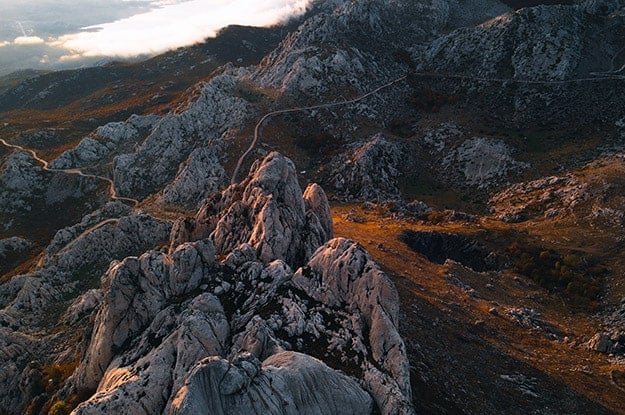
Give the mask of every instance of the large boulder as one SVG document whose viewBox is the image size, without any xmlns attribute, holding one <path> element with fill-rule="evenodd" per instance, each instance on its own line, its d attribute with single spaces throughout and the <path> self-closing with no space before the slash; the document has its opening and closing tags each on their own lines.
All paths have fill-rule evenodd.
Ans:
<svg viewBox="0 0 625 415">
<path fill-rule="evenodd" d="M 184 415 L 207 413 L 218 415 L 259 413 L 293 415 L 305 414 L 310 415 L 335 414 L 356 415 L 372 413 L 372 399 L 358 384 L 354 379 L 333 370 L 317 359 L 303 354 L 292 352 L 281 352 L 266 359 L 262 364 L 252 356 L 243 355 L 233 363 L 217 358 L 208 358 L 198 363 L 177 395 L 173 403 L 173 414 Z"/>
</svg>

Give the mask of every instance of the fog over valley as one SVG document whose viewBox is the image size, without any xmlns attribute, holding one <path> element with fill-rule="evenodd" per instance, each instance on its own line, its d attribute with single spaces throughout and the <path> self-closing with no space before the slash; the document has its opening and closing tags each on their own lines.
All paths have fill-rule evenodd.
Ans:
<svg viewBox="0 0 625 415">
<path fill-rule="evenodd" d="M 10 0 L 0 0 L 0 76 L 22 69 L 50 70 L 91 65 L 117 58 L 131 58 L 159 53 L 170 49 L 195 43 L 212 36 L 221 28 L 231 24 L 262 26 L 274 24 L 304 11 L 310 0 L 275 0 L 259 2 L 251 0 L 237 0 L 233 1 L 213 0 L 96 0 L 73 1 L 29 0 L 17 2 Z"/>
</svg>

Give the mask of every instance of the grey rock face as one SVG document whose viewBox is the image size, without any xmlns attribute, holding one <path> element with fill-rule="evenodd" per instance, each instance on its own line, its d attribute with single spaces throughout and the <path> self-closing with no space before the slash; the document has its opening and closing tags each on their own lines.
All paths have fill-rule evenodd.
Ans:
<svg viewBox="0 0 625 415">
<path fill-rule="evenodd" d="M 491 198 L 490 202 L 493 207 L 493 212 L 497 218 L 509 222 L 519 222 L 541 216 L 551 217 L 568 214 L 576 210 L 578 206 L 589 199 L 588 185 L 572 175 L 560 177 L 554 176 L 540 179 L 526 183 L 518 183 L 496 194 Z"/>
<path fill-rule="evenodd" d="M 31 209 L 28 202 L 35 197 L 45 189 L 45 174 L 37 162 L 30 154 L 20 151 L 15 151 L 5 160 L 1 167 L 0 185 L 2 190 L 0 194 L 0 205 L 3 212 L 11 212 Z"/>
<path fill-rule="evenodd" d="M 50 167 L 59 169 L 78 168 L 103 160 L 112 150 L 112 148 L 92 138 L 89 137 L 85 138 L 73 149 L 65 151 L 61 156 L 50 163 Z"/>
<path fill-rule="evenodd" d="M 223 254 L 231 251 L 242 243 L 246 243 L 253 247 L 264 262 L 269 262 L 277 258 L 283 259 L 290 265 L 299 264 L 326 240 L 332 236 L 328 208 L 318 204 L 325 198 L 320 188 L 312 188 L 309 193 L 309 204 L 311 208 L 307 208 L 301 189 L 298 183 L 293 162 L 278 153 L 270 153 L 261 161 L 254 162 L 248 177 L 241 183 L 227 189 L 222 195 L 208 200 L 201 208 L 195 218 L 195 224 L 189 236 L 195 239 L 210 236 L 214 241 L 218 253 Z"/>
<path fill-rule="evenodd" d="M 137 252 L 151 247 L 158 243 L 166 241 L 171 229 L 171 225 L 144 214 L 136 214 L 128 216 L 103 220 L 84 230 L 57 252 L 53 254 L 50 250 L 43 260 L 44 266 L 55 266 L 67 270 L 76 269 L 87 264 L 108 264 L 111 260 L 126 256 L 133 251 Z M 71 228 L 66 232 L 71 232 L 76 230 Z"/>
<path fill-rule="evenodd" d="M 364 349 L 369 350 L 371 354 L 361 349 L 362 356 L 360 362 L 363 373 L 365 387 L 373 396 L 383 413 L 411 413 L 411 391 L 409 381 L 409 367 L 404 344 L 397 330 L 399 306 L 399 299 L 394 287 L 361 246 L 345 239 L 337 238 L 330 241 L 314 254 L 307 266 L 297 271 L 293 278 L 294 285 L 327 307 L 340 308 L 342 304 L 350 304 L 352 308 L 348 312 L 354 313 L 354 317 L 359 316 L 360 324 L 351 327 L 355 333 L 346 335 L 342 340 L 340 335 L 335 341 L 348 343 L 336 347 L 340 350 L 350 344 L 370 345 Z"/>
<path fill-rule="evenodd" d="M 531 166 L 514 158 L 515 148 L 499 138 L 484 136 L 473 136 L 454 123 L 448 122 L 425 131 L 417 151 L 427 152 L 427 159 L 433 171 L 434 176 L 443 178 L 447 181 L 461 187 L 489 188 L 513 177 Z"/>
<path fill-rule="evenodd" d="M 189 413 L 200 408 L 229 413 L 248 413 L 254 410 L 270 410 L 278 402 L 286 402 L 304 413 L 334 413 L 332 409 L 354 408 L 355 413 L 371 413 L 372 397 L 383 413 L 411 413 L 408 365 L 403 344 L 397 332 L 397 295 L 389 281 L 373 263 L 362 248 L 348 241 L 337 239 L 320 248 L 307 266 L 295 274 L 279 260 L 265 266 L 257 259 L 251 246 L 233 251 L 222 264 L 214 263 L 214 250 L 208 240 L 179 246 L 172 257 L 151 251 L 138 258 L 129 258 L 109 271 L 104 302 L 97 314 L 93 336 L 85 358 L 70 383 L 75 387 L 97 388 L 96 394 L 77 409 L 75 413 L 158 413 L 171 410 L 175 413 Z M 293 346 L 302 351 L 333 354 L 357 375 L 360 384 L 311 357 L 283 351 Z M 146 389 L 171 391 L 170 395 L 146 393 Z M 226 412 L 235 401 L 239 412 Z M 316 344 L 301 340 L 317 335 Z M 254 355 L 243 363 L 241 353 Z M 262 371 L 256 359 L 266 358 Z M 272 366 L 282 368 L 274 378 Z M 268 312 L 270 317 L 265 320 L 257 316 Z M 344 304 L 353 304 L 353 309 L 344 310 Z M 180 332 L 195 327 L 192 333 Z M 230 362 L 219 358 L 228 355 Z M 339 389 L 343 397 L 334 395 Z"/>
<path fill-rule="evenodd" d="M 181 164 L 178 173 L 172 182 L 165 187 L 160 198 L 161 202 L 167 205 L 196 208 L 198 203 L 210 195 L 220 190 L 226 183 L 225 171 L 220 162 L 220 154 L 224 147 L 216 144 L 212 146 L 201 148 L 192 151 L 187 160 Z"/>
<path fill-rule="evenodd" d="M 207 355 L 218 355 L 222 353 L 222 346 L 229 334 L 228 324 L 219 301 L 211 294 L 202 294 L 189 303 L 187 308 L 178 318 L 172 307 L 164 309 L 155 315 L 152 323 L 142 335 L 135 354 L 148 350 L 146 354 L 131 363 L 132 356 L 117 358 L 110 364 L 99 385 L 97 394 L 75 410 L 75 414 L 108 414 L 113 412 L 121 414 L 143 414 L 148 415 L 163 412 L 168 400 L 167 391 L 177 390 L 181 387 L 183 378 L 197 361 Z"/>
<path fill-rule="evenodd" d="M 371 397 L 352 379 L 327 367 L 323 362 L 303 354 L 292 352 L 281 352 L 266 359 L 262 364 L 254 357 L 243 355 L 233 363 L 216 358 L 209 358 L 199 362 L 193 370 L 174 400 L 172 413 L 181 415 L 205 413 L 216 414 L 241 414 L 256 413 L 279 414 L 367 414 L 372 412 Z M 221 399 L 210 399 L 218 395 Z M 292 391 L 300 392 L 293 395 Z"/>
<path fill-rule="evenodd" d="M 103 161 L 126 148 L 132 148 L 142 136 L 143 132 L 151 128 L 160 118 L 154 115 L 146 116 L 133 115 L 125 122 L 119 122 L 109 123 L 96 129 L 92 135 L 83 139 L 75 148 L 65 151 L 57 159 L 50 161 L 50 167 L 56 169 L 69 169 L 86 167 Z"/>
<path fill-rule="evenodd" d="M 304 22 L 297 31 L 288 36 L 276 50 L 265 59 L 251 77 L 261 85 L 281 89 L 286 92 L 298 94 L 302 92 L 317 95 L 328 92 L 332 86 L 352 86 L 362 91 L 373 86 L 370 82 L 394 77 L 403 69 L 393 58 L 394 49 L 390 50 L 387 45 L 391 44 L 396 48 L 409 48 L 432 39 L 445 28 L 479 23 L 496 16 L 508 10 L 501 2 L 494 0 L 473 0 L 469 2 L 453 0 L 410 1 L 398 0 L 386 1 L 376 0 L 356 1 L 335 0 L 315 3 L 318 13 Z"/>
<path fill-rule="evenodd" d="M 61 216 L 58 221 L 67 223 L 78 212 L 87 210 L 102 203 L 103 196 L 101 192 L 102 186 L 101 181 L 93 178 L 58 172 L 45 171 L 37 161 L 28 152 L 14 151 L 0 164 L 0 217 L 5 230 L 9 230 L 13 227 L 19 227 L 23 222 L 27 224 L 41 215 L 49 215 L 50 211 L 65 209 L 71 204 L 73 208 L 68 218 Z"/>
<path fill-rule="evenodd" d="M 610 76 L 620 73 L 619 57 L 623 48 L 622 37 L 608 28 L 622 26 L 622 7 L 618 1 L 590 2 L 583 4 L 529 7 L 505 14 L 477 26 L 460 28 L 438 38 L 424 48 L 418 46 L 412 49 L 420 72 L 433 72 L 441 76 L 436 80 L 430 80 L 437 90 L 444 90 L 446 94 L 457 94 L 461 91 L 474 106 L 512 120 L 520 125 L 525 122 L 545 124 L 556 122 L 590 122 L 595 119 L 617 120 L 622 114 L 613 107 L 622 107 L 612 99 L 605 99 L 615 88 L 620 90 L 621 84 Z M 416 77 L 420 81 L 430 82 L 426 78 Z"/>
<path fill-rule="evenodd" d="M 75 300 L 66 310 L 62 318 L 63 322 L 68 325 L 73 325 L 85 317 L 89 316 L 101 302 L 103 298 L 103 294 L 101 289 L 91 289 L 86 292 Z"/>
<path fill-rule="evenodd" d="M 375 404 L 383 413 L 412 414 L 408 364 L 404 345 L 397 331 L 399 298 L 392 284 L 360 246 L 344 239 L 327 240 L 333 229 L 328 204 L 322 189 L 312 184 L 302 195 L 291 161 L 274 152 L 253 166 L 248 177 L 239 185 L 232 186 L 203 206 L 194 220 L 180 222 L 173 228 L 169 254 L 153 251 L 112 264 L 103 280 L 103 302 L 97 309 L 92 335 L 85 356 L 60 397 L 82 388 L 97 390 L 95 394 L 75 410 L 76 414 L 120 413 L 131 414 L 216 412 L 220 413 L 371 413 Z M 299 258 L 308 262 L 294 274 L 289 265 Z M 332 356 L 332 368 L 317 359 Z M 79 309 L 80 301 L 71 310 Z"/>
<path fill-rule="evenodd" d="M 108 219 L 114 219 L 131 214 L 131 209 L 123 203 L 114 201 L 108 203 L 101 208 L 83 217 L 80 223 L 64 228 L 58 231 L 50 243 L 47 247 L 45 253 L 47 257 L 55 254 L 86 230 Z"/>
<path fill-rule="evenodd" d="M 12 252 L 20 252 L 25 250 L 29 248 L 32 244 L 31 242 L 23 238 L 19 237 L 12 237 L 0 240 L 0 259 L 3 259 Z"/>
<path fill-rule="evenodd" d="M 340 157 L 332 163 L 336 169 L 330 182 L 340 196 L 365 200 L 376 200 L 399 199 L 400 195 L 397 181 L 400 174 L 400 164 L 402 160 L 402 151 L 399 145 L 387 141 L 382 135 L 378 134 L 369 141 L 355 148 L 347 157 Z"/>
<path fill-rule="evenodd" d="M 132 141 L 136 139 L 140 135 L 141 131 L 152 128 L 157 121 L 161 118 L 156 115 L 131 115 L 126 122 L 116 122 L 108 123 L 96 129 L 95 134 L 98 137 L 116 144 L 121 144 L 125 142 Z"/>
<path fill-rule="evenodd" d="M 415 36 L 415 31 L 407 30 L 398 35 L 398 29 L 419 27 L 421 23 L 429 27 L 431 21 L 439 21 L 433 17 L 440 11 L 426 5 L 395 1 L 368 0 L 355 2 L 341 0 L 337 1 L 320 2 L 316 6 L 321 10 L 314 16 L 306 20 L 298 30 L 287 37 L 277 49 L 265 59 L 254 73 L 252 79 L 260 85 L 280 89 L 287 92 L 297 94 L 305 93 L 318 95 L 328 92 L 332 86 L 345 86 L 350 85 L 362 91 L 370 87 L 368 82 L 383 79 L 389 79 L 396 74 L 397 66 L 387 54 L 388 49 L 379 46 L 392 38 L 394 43 L 398 47 L 424 35 L 422 30 Z M 383 64 L 376 58 L 387 59 Z M 413 23 L 417 18 L 419 23 Z"/>
<path fill-rule="evenodd" d="M 428 48 L 425 57 L 424 67 L 443 73 L 459 73 L 484 77 L 505 77 L 534 80 L 565 79 L 571 76 L 578 67 L 583 45 L 580 36 L 584 18 L 577 8 L 568 6 L 552 7 L 525 8 L 517 12 L 503 15 L 485 24 L 479 26 L 459 29 L 434 41 Z"/>
<path fill-rule="evenodd" d="M 49 315 L 48 310 L 53 304 L 62 303 L 64 298 L 80 295 L 94 284 L 110 262 L 155 246 L 159 242 L 167 239 L 171 228 L 169 224 L 154 219 L 146 215 L 133 215 L 115 219 L 108 219 L 78 234 L 61 249 L 55 248 L 55 252 L 48 251 L 33 274 L 15 276 L 7 283 L 0 285 L 0 319 L 15 329 L 49 324 L 55 317 Z"/>
<path fill-rule="evenodd" d="M 497 183 L 515 173 L 517 173 L 529 167 L 529 164 L 515 160 L 512 156 L 512 149 L 502 141 L 491 138 L 476 137 L 465 141 L 458 147 L 450 152 L 443 160 L 443 166 L 454 171 L 460 171 L 463 180 L 466 184 L 480 188 L 485 188 Z"/>
<path fill-rule="evenodd" d="M 2 393 L 0 396 L 0 410 L 5 411 L 15 411 L 23 405 L 25 397 L 29 395 L 28 385 L 26 383 L 21 385 L 17 384 L 16 380 L 20 380 L 23 370 L 31 359 L 36 356 L 36 338 L 12 330 L 4 327 L 0 327 L 0 387 L 2 387 L 2 391 L 10 391 L 10 393 Z"/>
<path fill-rule="evenodd" d="M 33 198 L 40 197 L 45 190 L 47 176 L 30 154 L 19 151 L 15 151 L 4 161 L 0 167 L 0 212 L 12 213 L 13 212 L 28 211 L 32 209 L 31 204 Z"/>
<path fill-rule="evenodd" d="M 194 148 L 220 138 L 223 133 L 232 128 L 241 128 L 250 114 L 250 104 L 234 93 L 239 78 L 244 75 L 246 71 L 232 69 L 204 84 L 193 103 L 178 113 L 171 113 L 158 121 L 147 138 L 143 141 L 135 152 L 116 156 L 114 163 L 114 180 L 119 194 L 141 199 L 160 189 L 174 178 L 181 163 L 185 161 Z"/>
<path fill-rule="evenodd" d="M 595 334 L 586 344 L 587 348 L 594 351 L 607 354 L 612 354 L 621 357 L 625 354 L 625 297 L 612 313 L 605 316 L 603 330 Z"/>
<path fill-rule="evenodd" d="M 113 202 L 83 219 L 80 224 L 59 231 L 36 270 L 31 274 L 15 276 L 0 286 L 0 344 L 6 339 L 12 346 L 2 347 L 7 353 L 0 352 L 0 382 L 4 387 L 0 397 L 0 413 L 22 413 L 23 405 L 34 397 L 33 393 L 39 394 L 36 389 L 30 390 L 19 382 L 30 382 L 31 372 L 26 366 L 31 360 L 50 361 L 59 358 L 59 350 L 67 351 L 68 356 L 76 352 L 77 344 L 65 344 L 55 351 L 52 347 L 60 342 L 54 335 L 42 336 L 40 330 L 60 322 L 80 329 L 103 298 L 101 290 L 89 290 L 98 280 L 110 261 L 120 259 L 128 255 L 138 254 L 167 239 L 170 233 L 170 224 L 156 220 L 146 215 L 130 215 L 126 206 L 117 202 Z M 27 349 L 18 359 L 13 353 L 20 344 Z M 78 297 L 71 305 L 66 303 L 67 299 Z M 37 331 L 37 336 L 30 337 L 24 334 Z"/>
<path fill-rule="evenodd" d="M 328 200 L 324 191 L 318 184 L 312 182 L 305 190 L 303 196 L 307 217 L 311 217 L 313 214 L 318 219 L 322 229 L 325 233 L 324 240 L 330 239 L 333 234 L 333 222 L 329 206 Z"/>
</svg>

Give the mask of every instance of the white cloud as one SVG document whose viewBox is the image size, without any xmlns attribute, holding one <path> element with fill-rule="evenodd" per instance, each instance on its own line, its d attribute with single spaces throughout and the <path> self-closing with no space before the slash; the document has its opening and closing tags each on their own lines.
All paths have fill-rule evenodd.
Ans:
<svg viewBox="0 0 625 415">
<path fill-rule="evenodd" d="M 312 0 L 190 0 L 186 2 L 167 5 L 169 1 L 164 1 L 165 6 L 154 10 L 110 23 L 87 27 L 87 31 L 62 36 L 52 42 L 50 46 L 64 48 L 72 52 L 64 59 L 69 60 L 79 56 L 87 57 L 108 56 L 129 57 L 149 53 L 157 53 L 198 42 L 215 34 L 220 29 L 231 24 L 262 26 L 275 24 L 294 14 L 302 13 Z"/>
<path fill-rule="evenodd" d="M 63 55 L 59 57 L 59 61 L 62 62 L 68 62 L 77 61 L 83 58 L 84 56 L 81 54 L 74 54 L 70 55 Z"/>
<path fill-rule="evenodd" d="M 15 38 L 13 42 L 16 45 L 40 45 L 45 43 L 44 39 L 41 38 L 37 36 L 21 36 L 16 38 Z"/>
<path fill-rule="evenodd" d="M 11 44 L 11 42 L 5 41 L 0 41 L 0 47 L 2 47 L 7 46 Z"/>
</svg>

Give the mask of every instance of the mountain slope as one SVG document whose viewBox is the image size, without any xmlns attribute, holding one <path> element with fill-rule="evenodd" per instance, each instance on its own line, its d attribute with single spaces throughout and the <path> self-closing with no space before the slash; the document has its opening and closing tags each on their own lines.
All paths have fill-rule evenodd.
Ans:
<svg viewBox="0 0 625 415">
<path fill-rule="evenodd" d="M 143 62 L 43 75 L 3 92 L 6 145 L 0 147 L 0 216 L 4 219 L 0 255 L 12 256 L 0 290 L 0 380 L 0 413 L 46 413 L 54 408 L 79 414 L 116 413 L 403 413 L 582 414 L 625 413 L 620 397 L 625 371 L 622 358 L 622 155 L 625 123 L 620 109 L 621 21 L 625 11 L 619 1 L 590 1 L 522 8 L 492 0 L 355 1 L 318 0 L 300 22 L 276 29 L 231 28 L 218 39 Z M 43 117 L 52 117 L 54 129 L 40 128 Z M 206 61 L 206 50 L 215 50 L 222 56 Z M 62 87 L 78 80 L 75 91 Z M 64 215 L 50 213 L 57 204 Z"/>
</svg>

